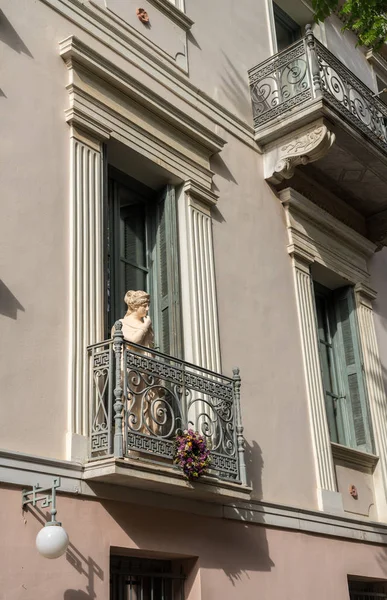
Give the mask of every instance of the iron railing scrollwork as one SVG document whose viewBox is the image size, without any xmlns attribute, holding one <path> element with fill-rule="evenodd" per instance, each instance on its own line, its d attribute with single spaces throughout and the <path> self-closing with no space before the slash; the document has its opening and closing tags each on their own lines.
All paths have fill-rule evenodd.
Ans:
<svg viewBox="0 0 387 600">
<path fill-rule="evenodd" d="M 109 456 L 140 457 L 173 464 L 175 438 L 177 431 L 191 428 L 203 435 L 211 451 L 211 464 L 210 475 L 229 481 L 246 483 L 243 430 L 240 412 L 240 382 L 239 371 L 235 369 L 233 379 L 152 350 L 124 342 L 119 326 L 113 339 L 89 347 L 90 397 L 90 459 L 97 459 Z"/>
<path fill-rule="evenodd" d="M 312 35 L 309 27 L 306 36 L 285 50 L 249 71 L 249 78 L 255 128 L 258 133 L 280 117 L 285 117 L 306 106 L 319 98 L 344 120 L 365 135 L 383 151 L 387 153 L 387 106 L 321 43 Z"/>
</svg>

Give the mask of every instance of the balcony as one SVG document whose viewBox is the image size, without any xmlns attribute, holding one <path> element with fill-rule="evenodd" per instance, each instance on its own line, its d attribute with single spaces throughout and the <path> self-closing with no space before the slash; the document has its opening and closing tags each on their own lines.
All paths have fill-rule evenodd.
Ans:
<svg viewBox="0 0 387 600">
<path fill-rule="evenodd" d="M 373 241 L 382 245 L 387 244 L 387 106 L 311 34 L 311 28 L 307 25 L 306 36 L 285 50 L 250 70 L 249 77 L 254 119 L 255 137 L 264 154 L 264 171 L 266 180 L 277 186 L 294 177 L 296 166 L 298 178 L 316 183 L 345 203 L 358 231 Z"/>
<path fill-rule="evenodd" d="M 118 321 L 114 338 L 89 347 L 89 395 L 90 435 L 89 460 L 85 468 L 85 479 L 184 495 L 194 488 L 200 497 L 218 496 L 222 499 L 246 498 L 250 490 L 246 485 L 243 432 L 239 403 L 241 383 L 238 370 L 234 370 L 233 378 L 226 377 L 153 350 L 124 341 Z M 211 453 L 211 466 L 208 474 L 193 484 L 187 482 L 179 468 L 174 465 L 175 437 L 178 432 L 190 428 L 203 434 Z"/>
</svg>

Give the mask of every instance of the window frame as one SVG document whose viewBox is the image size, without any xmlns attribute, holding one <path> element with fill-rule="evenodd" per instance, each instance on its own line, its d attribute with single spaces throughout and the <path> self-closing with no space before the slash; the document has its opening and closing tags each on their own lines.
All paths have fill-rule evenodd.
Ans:
<svg viewBox="0 0 387 600">
<path fill-rule="evenodd" d="M 334 458 L 336 444 L 331 443 L 326 416 L 325 398 L 321 376 L 316 327 L 312 278 L 324 273 L 329 279 L 346 283 L 354 287 L 360 345 L 364 366 L 364 380 L 369 403 L 370 421 L 374 439 L 375 455 L 340 446 L 341 457 L 347 454 L 355 468 L 361 469 L 364 463 L 378 465 L 383 481 L 384 493 L 387 493 L 387 425 L 385 417 L 387 410 L 387 400 L 373 314 L 372 303 L 377 294 L 370 286 L 369 260 L 376 251 L 376 245 L 292 188 L 286 188 L 279 192 L 280 200 L 284 209 L 288 240 L 287 250 L 291 258 L 300 336 L 300 346 L 304 368 L 307 401 L 309 408 L 311 435 L 316 476 L 317 494 L 319 509 L 340 512 L 344 511 L 341 496 L 337 489 Z M 386 518 L 385 504 L 378 503 L 379 518 Z M 326 197 L 326 204 L 329 209 L 330 199 Z"/>
<path fill-rule="evenodd" d="M 120 207 L 118 201 L 119 197 L 113 189 L 116 184 L 123 186 L 138 197 L 145 207 L 145 247 L 146 264 L 140 268 L 147 271 L 145 290 L 151 295 L 150 314 L 155 334 L 156 348 L 169 355 L 182 359 L 182 323 L 180 293 L 180 265 L 177 223 L 177 208 L 174 187 L 166 185 L 161 191 L 155 191 L 109 164 L 107 169 L 108 179 L 106 200 L 105 255 L 105 264 L 106 300 L 105 309 L 107 329 L 106 335 L 110 338 L 110 331 L 116 320 L 122 318 L 126 311 L 123 299 L 127 290 L 120 290 L 119 286 L 122 257 L 120 256 L 121 222 Z M 165 229 L 164 235 L 166 240 L 165 264 L 160 263 L 160 235 L 161 213 L 164 217 Z M 162 278 L 161 269 L 165 269 L 165 276 L 167 280 L 167 298 L 161 298 Z M 164 336 L 165 318 L 168 322 L 168 349 L 163 344 Z M 166 309 L 168 314 L 162 315 Z"/>
</svg>

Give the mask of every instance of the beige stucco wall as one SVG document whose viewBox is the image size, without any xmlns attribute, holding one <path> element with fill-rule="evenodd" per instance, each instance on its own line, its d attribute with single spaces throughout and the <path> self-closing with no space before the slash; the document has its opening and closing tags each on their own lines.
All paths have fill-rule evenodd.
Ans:
<svg viewBox="0 0 387 600">
<path fill-rule="evenodd" d="M 78 35 L 114 62 L 115 54 L 41 2 L 29 3 L 22 0 L 3 0 L 2 7 L 8 33 L 3 39 L 2 120 L 4 158 L 2 165 L 1 247 L 3 256 L 8 257 L 2 272 L 5 295 L 5 306 L 0 315 L 3 341 L 8 349 L 0 366 L 1 403 L 0 438 L 2 447 L 38 455 L 65 458 L 65 437 L 67 429 L 68 379 L 68 266 L 69 130 L 63 116 L 68 105 L 67 70 L 58 53 L 58 42 L 71 34 Z M 248 469 L 256 497 L 310 507 L 315 507 L 315 489 L 302 365 L 290 263 L 287 253 L 284 220 L 279 202 L 262 177 L 262 160 L 254 148 L 236 140 L 227 131 L 217 131 L 228 141 L 225 149 L 211 164 L 220 198 L 214 213 L 214 241 L 223 369 L 229 375 L 234 365 L 240 366 L 243 379 L 242 409 L 246 430 Z M 264 7 L 246 2 L 246 11 L 217 1 L 210 7 L 203 1 L 187 3 L 187 13 L 196 21 L 189 38 L 190 80 L 210 96 L 251 124 L 251 113 L 247 81 L 247 68 L 269 55 L 269 40 L 266 20 L 261 18 Z M 15 420 L 15 412 L 20 410 L 24 418 Z"/>
<path fill-rule="evenodd" d="M 170 556 L 190 557 L 197 558 L 198 573 L 187 600 L 203 598 L 207 600 L 262 597 L 266 600 L 302 600 L 312 598 L 316 600 L 348 600 L 347 574 L 385 579 L 387 575 L 386 549 L 382 546 L 350 542 L 229 521 L 213 519 L 110 501 L 102 502 L 58 496 L 58 514 L 70 536 L 70 545 L 67 555 L 52 561 L 40 557 L 34 547 L 35 537 L 41 526 L 40 518 L 29 512 L 23 516 L 20 509 L 21 490 L 1 490 L 2 508 L 0 519 L 2 535 L 8 544 L 2 544 L 0 550 L 1 569 L 0 580 L 1 597 L 8 600 L 82 600 L 88 598 L 107 600 L 109 585 L 109 554 L 112 547 L 142 552 L 146 555 L 155 552 Z"/>
<path fill-rule="evenodd" d="M 94 37 L 40 1 L 3 0 L 0 36 L 3 68 L 1 87 L 2 128 L 0 246 L 5 259 L 2 271 L 0 314 L 1 337 L 6 351 L 0 365 L 1 413 L 0 424 L 1 446 L 7 449 L 64 459 L 68 412 L 69 261 L 69 129 L 63 115 L 70 102 L 66 88 L 69 74 L 58 52 L 58 41 L 75 34 L 122 69 L 129 64 Z M 220 337 L 223 371 L 229 375 L 233 366 L 240 366 L 242 378 L 242 409 L 245 431 L 249 482 L 253 483 L 253 497 L 309 508 L 316 508 L 316 489 L 300 342 L 290 260 L 285 248 L 287 243 L 283 211 L 273 189 L 263 180 L 262 159 L 254 145 L 241 142 L 228 131 L 212 123 L 211 128 L 228 142 L 224 150 L 210 161 L 219 202 L 213 213 L 213 222 Z M 270 41 L 266 3 L 224 1 L 186 0 L 187 14 L 196 22 L 187 36 L 189 82 L 251 126 L 252 121 L 246 70 L 270 55 Z M 181 28 L 162 29 L 166 16 L 157 17 L 145 36 L 171 59 L 185 34 Z M 375 258 L 374 287 L 381 290 L 377 313 L 378 336 L 384 362 L 387 348 L 383 311 L 383 254 Z M 352 54 L 353 40 L 345 37 L 343 62 L 356 60 L 348 65 L 367 83 L 371 73 L 356 71 L 368 67 L 360 50 Z M 330 49 L 336 52 L 337 24 L 334 20 L 325 28 Z M 161 86 L 142 73 L 143 80 L 161 94 Z M 141 33 L 140 26 L 131 13 L 127 26 Z M 134 7 L 133 1 L 122 9 L 121 19 Z M 165 90 L 165 97 L 171 102 L 173 95 Z M 193 106 L 186 104 L 187 111 L 193 114 Z M 118 0 L 112 2 L 118 15 Z"/>
</svg>

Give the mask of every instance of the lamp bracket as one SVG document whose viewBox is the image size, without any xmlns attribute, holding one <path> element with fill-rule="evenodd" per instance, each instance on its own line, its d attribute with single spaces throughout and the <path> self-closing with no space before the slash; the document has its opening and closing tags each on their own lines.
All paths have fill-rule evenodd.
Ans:
<svg viewBox="0 0 387 600">
<path fill-rule="evenodd" d="M 50 524 L 54 525 L 59 524 L 55 519 L 57 511 L 56 506 L 56 489 L 60 487 L 61 483 L 60 477 L 55 477 L 52 481 L 52 485 L 48 487 L 42 487 L 38 484 L 33 486 L 32 490 L 22 489 L 22 505 L 23 511 L 28 504 L 32 504 L 33 507 L 36 507 L 37 503 L 41 502 L 41 508 L 48 508 L 51 504 L 51 520 Z M 43 492 L 48 492 L 51 491 L 51 494 L 47 493 L 42 495 Z"/>
</svg>

